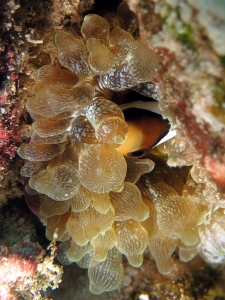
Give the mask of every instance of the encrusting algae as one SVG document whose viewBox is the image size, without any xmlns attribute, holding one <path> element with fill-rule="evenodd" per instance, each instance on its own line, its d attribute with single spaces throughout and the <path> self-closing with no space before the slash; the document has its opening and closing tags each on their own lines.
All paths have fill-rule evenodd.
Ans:
<svg viewBox="0 0 225 300">
<path fill-rule="evenodd" d="M 157 70 L 159 62 L 157 51 L 148 47 L 139 36 L 137 19 L 125 3 L 120 3 L 116 13 L 109 13 L 103 17 L 93 14 L 86 16 L 81 27 L 81 34 L 58 31 L 55 36 L 55 43 L 58 49 L 58 58 L 62 67 L 46 65 L 30 74 L 35 81 L 32 97 L 28 99 L 26 108 L 33 120 L 30 143 L 19 146 L 18 153 L 26 162 L 21 171 L 22 175 L 30 178 L 25 192 L 32 195 L 39 194 L 41 201 L 39 217 L 46 226 L 46 235 L 51 241 L 57 229 L 57 240 L 65 243 L 65 247 L 61 246 L 62 255 L 66 254 L 69 262 L 76 262 L 80 266 L 88 269 L 91 292 L 97 294 L 118 288 L 123 280 L 122 254 L 126 256 L 129 263 L 136 268 L 142 265 L 144 250 L 148 247 L 161 274 L 169 274 L 173 268 L 171 255 L 178 246 L 181 260 L 188 261 L 196 255 L 202 232 L 208 229 L 202 225 L 212 209 L 210 204 L 200 192 L 193 194 L 193 187 L 202 188 L 190 175 L 184 180 L 176 171 L 169 168 L 161 157 L 151 154 L 142 159 L 144 151 L 154 146 L 169 132 L 170 124 L 159 115 L 145 112 L 142 108 L 139 126 L 134 118 L 129 120 L 129 108 L 123 112 L 119 105 L 123 102 L 129 102 L 126 98 L 131 90 L 153 99 L 156 92 L 152 86 L 151 81 Z M 136 150 L 135 130 L 143 131 L 143 118 L 155 118 L 158 125 L 154 130 L 154 121 L 149 131 L 157 131 L 153 140 L 146 143 L 147 134 L 143 134 L 141 143 Z M 152 102 L 145 102 L 150 107 Z"/>
</svg>

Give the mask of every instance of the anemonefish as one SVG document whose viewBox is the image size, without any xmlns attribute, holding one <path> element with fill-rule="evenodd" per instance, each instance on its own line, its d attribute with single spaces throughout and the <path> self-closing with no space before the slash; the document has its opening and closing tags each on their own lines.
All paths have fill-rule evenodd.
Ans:
<svg viewBox="0 0 225 300">
<path fill-rule="evenodd" d="M 158 102 L 154 102 L 134 101 L 136 102 L 125 103 L 120 105 L 120 108 L 123 110 L 125 118 L 129 128 L 129 132 L 126 141 L 120 146 L 116 149 L 123 155 L 130 156 L 141 157 L 147 155 L 151 149 L 171 138 L 176 135 L 176 130 L 170 130 L 170 124 L 168 120 L 162 118 L 160 110 L 158 106 Z"/>
</svg>

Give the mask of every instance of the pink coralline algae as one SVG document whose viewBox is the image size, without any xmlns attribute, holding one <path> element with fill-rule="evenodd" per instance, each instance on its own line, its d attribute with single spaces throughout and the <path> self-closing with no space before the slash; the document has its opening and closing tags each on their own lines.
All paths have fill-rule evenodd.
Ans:
<svg viewBox="0 0 225 300">
<path fill-rule="evenodd" d="M 1 248 L 0 254 L 0 300 L 12 300 L 16 299 L 15 295 L 16 291 L 21 291 L 27 289 L 31 282 L 31 278 L 37 273 L 38 261 L 39 263 L 38 257 L 40 254 L 41 249 L 39 245 L 34 243 L 33 244 L 25 238 L 26 239 L 17 244 L 9 250 L 8 248 L 4 247 Z M 32 253 L 26 253 L 27 249 L 31 250 L 32 248 Z M 25 253 L 21 253 L 21 251 L 25 251 Z"/>
<path fill-rule="evenodd" d="M 20 256 L 13 254 L 15 255 L 9 256 L 4 256 L 0 258 L 0 299 L 10 300 L 15 299 L 13 295 L 11 293 L 11 287 L 15 286 L 15 284 L 20 284 L 24 285 L 24 289 L 26 286 L 26 280 L 28 281 L 30 276 L 32 276 L 36 273 L 37 269 L 37 264 L 35 264 L 32 260 L 28 259 L 23 259 L 22 260 Z"/>
<path fill-rule="evenodd" d="M 14 158 L 16 150 L 20 141 L 19 130 L 18 111 L 14 104 L 12 104 L 2 116 L 2 120 L 0 124 L 0 156 L 1 160 L 0 165 L 0 180 L 2 179 L 7 169 L 9 162 Z"/>
<path fill-rule="evenodd" d="M 54 263 L 54 260 L 56 247 L 54 242 L 49 245 L 47 254 L 37 242 L 32 242 L 27 234 L 22 240 L 10 247 L 2 246 L 0 249 L 0 300 L 14 300 L 21 299 L 34 300 L 47 299 L 45 296 L 45 292 L 48 287 L 54 289 L 58 287 L 58 283 L 61 281 L 62 271 L 61 267 Z"/>
<path fill-rule="evenodd" d="M 15 156 L 15 152 L 17 148 L 20 141 L 19 128 L 19 111 L 22 109 L 19 105 L 19 98 L 17 88 L 17 81 L 18 77 L 17 72 L 17 68 L 15 54 L 15 50 L 1 51 L 2 46 L 1 45 L 0 52 L 0 57 L 3 57 L 3 64 L 0 68 L 1 77 L 0 88 L 0 180 L 2 180 L 4 176 L 7 171 L 8 166 L 10 162 Z"/>
</svg>

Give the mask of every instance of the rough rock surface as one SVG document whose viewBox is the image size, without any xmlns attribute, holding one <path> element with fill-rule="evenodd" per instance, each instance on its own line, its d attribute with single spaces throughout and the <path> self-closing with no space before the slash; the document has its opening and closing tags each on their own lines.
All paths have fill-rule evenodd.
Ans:
<svg viewBox="0 0 225 300">
<path fill-rule="evenodd" d="M 218 8 L 219 0 L 212 11 L 212 1 L 181 1 L 171 1 L 128 0 L 128 4 L 138 17 L 141 35 L 144 39 L 149 41 L 155 35 L 152 41 L 155 47 L 160 46 L 166 47 L 162 57 L 163 61 L 161 77 L 155 78 L 155 83 L 161 91 L 158 99 L 164 114 L 178 130 L 177 140 L 169 146 L 169 164 L 180 166 L 194 164 L 202 170 L 202 164 L 208 173 L 203 176 L 208 184 L 208 188 L 218 193 L 220 199 L 224 193 L 225 175 L 224 138 L 224 54 L 224 20 L 222 12 Z M 44 229 L 38 220 L 27 208 L 22 197 L 23 187 L 19 173 L 22 163 L 15 155 L 15 150 L 21 141 L 28 141 L 31 121 L 24 108 L 32 81 L 28 75 L 34 69 L 55 60 L 56 54 L 53 38 L 54 32 L 59 28 L 68 28 L 72 31 L 79 27 L 84 13 L 93 8 L 93 0 L 77 1 L 65 1 L 55 0 L 48 2 L 40 0 L 34 2 L 22 0 L 17 4 L 12 0 L 6 0 L 0 3 L 1 16 L 0 65 L 0 122 L 0 178 L 1 233 L 0 268 L 7 266 L 10 257 L 14 263 L 20 265 L 27 259 L 31 277 L 35 275 L 37 265 L 41 262 L 42 252 L 47 246 L 47 241 L 44 236 Z M 214 269 L 209 266 L 199 257 L 186 264 L 180 262 L 177 255 L 173 255 L 174 271 L 168 276 L 160 275 L 153 260 L 146 251 L 146 259 L 140 269 L 131 268 L 125 261 L 125 277 L 121 290 L 94 296 L 88 290 L 87 273 L 73 264 L 65 267 L 61 285 L 58 290 L 41 295 L 35 290 L 36 296 L 23 291 L 24 285 L 19 281 L 17 286 L 20 292 L 14 290 L 11 298 L 2 299 L 20 299 L 21 295 L 28 299 L 38 299 L 44 298 L 63 299 L 141 299 L 142 293 L 151 299 L 223 299 L 225 294 L 224 287 L 225 272 L 219 265 Z M 102 10 L 102 4 L 100 0 L 95 7 L 95 12 Z M 214 12 L 219 20 L 220 25 L 216 24 Z M 60 273 L 60 267 L 56 264 L 57 273 Z M 207 21 L 209 9 L 212 13 Z M 45 289 L 50 281 L 46 280 Z M 193 21 L 197 14 L 197 22 Z M 20 251 L 24 251 L 22 257 Z M 34 276 L 31 282 L 36 280 Z M 5 286 L 9 283 L 4 281 Z"/>
</svg>

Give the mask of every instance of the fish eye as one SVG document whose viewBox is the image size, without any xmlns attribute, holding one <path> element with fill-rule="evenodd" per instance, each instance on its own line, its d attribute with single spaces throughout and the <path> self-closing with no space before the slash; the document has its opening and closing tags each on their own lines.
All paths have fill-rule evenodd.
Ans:
<svg viewBox="0 0 225 300">
<path fill-rule="evenodd" d="M 150 150 L 148 149 L 142 149 L 132 152 L 131 152 L 126 155 L 131 158 L 133 157 L 134 158 L 139 158 L 144 157 L 149 154 Z"/>
</svg>

